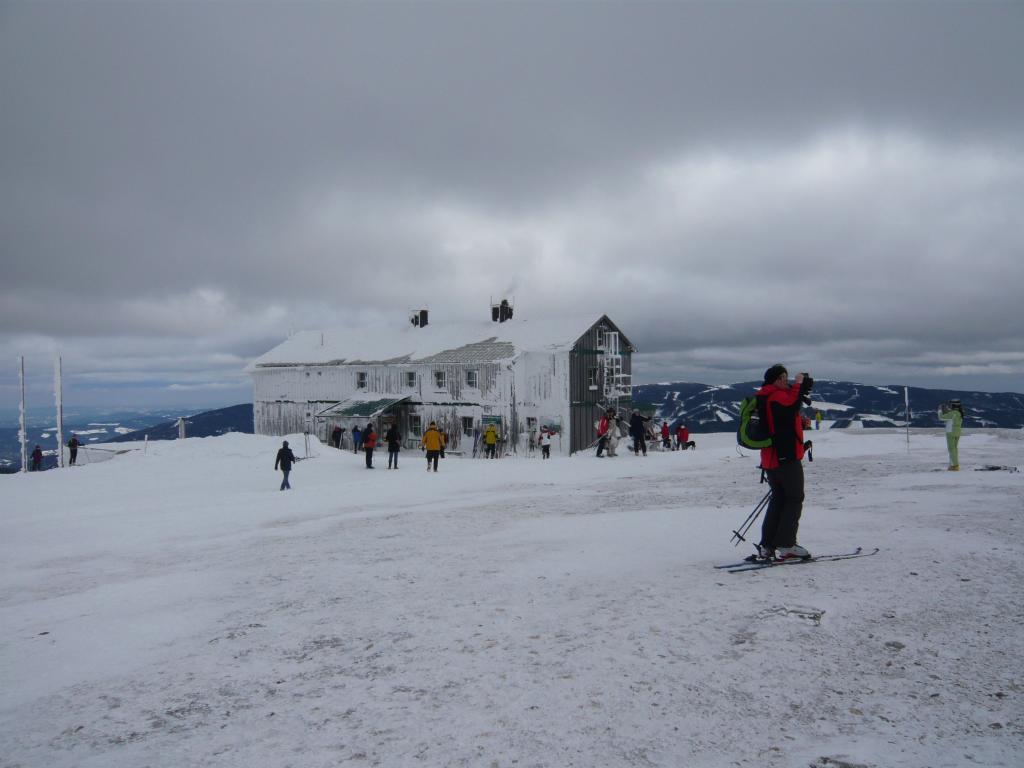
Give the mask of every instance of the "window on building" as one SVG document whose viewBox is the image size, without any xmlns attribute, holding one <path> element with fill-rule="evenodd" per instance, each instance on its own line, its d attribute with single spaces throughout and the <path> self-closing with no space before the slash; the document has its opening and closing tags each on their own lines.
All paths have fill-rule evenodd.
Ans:
<svg viewBox="0 0 1024 768">
<path fill-rule="evenodd" d="M 587 375 L 587 382 L 588 388 L 596 389 L 598 385 L 598 368 L 594 367 L 588 368 Z"/>
<path fill-rule="evenodd" d="M 474 427 L 474 421 L 473 417 L 462 417 L 462 431 L 464 435 L 468 436 L 472 436 Z"/>
<path fill-rule="evenodd" d="M 411 435 L 418 438 L 422 436 L 422 425 L 421 416 L 418 414 L 411 414 L 409 417 L 409 428 Z"/>
<path fill-rule="evenodd" d="M 446 386 L 446 371 L 434 371 L 434 376 L 435 384 L 436 388 L 440 389 L 444 389 Z"/>
<path fill-rule="evenodd" d="M 479 380 L 478 371 L 474 369 L 466 370 L 466 386 L 469 388 L 479 388 Z"/>
<path fill-rule="evenodd" d="M 416 373 L 413 371 L 407 371 L 405 374 L 405 386 L 408 388 L 415 388 L 417 382 L 416 377 Z"/>
<path fill-rule="evenodd" d="M 360 371 L 356 373 L 356 387 L 360 389 L 365 389 L 367 386 L 367 373 L 364 371 Z"/>
</svg>

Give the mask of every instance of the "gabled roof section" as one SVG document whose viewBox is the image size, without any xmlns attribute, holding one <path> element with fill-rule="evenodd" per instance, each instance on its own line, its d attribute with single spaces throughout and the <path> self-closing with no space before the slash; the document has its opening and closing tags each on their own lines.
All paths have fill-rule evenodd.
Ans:
<svg viewBox="0 0 1024 768">
<path fill-rule="evenodd" d="M 534 320 L 509 320 L 503 323 L 489 322 L 454 324 L 431 323 L 422 328 L 398 321 L 393 325 L 320 332 L 316 331 L 299 332 L 255 360 L 246 368 L 250 372 L 259 368 L 300 365 L 461 363 L 466 362 L 492 362 L 511 359 L 524 352 L 567 352 L 598 320 L 591 316 Z"/>
<path fill-rule="evenodd" d="M 636 347 L 621 331 L 617 325 L 606 315 L 602 315 L 597 321 L 588 326 L 588 330 L 595 325 L 604 325 L 610 330 L 617 332 L 620 338 L 620 349 L 631 353 L 636 352 Z"/>
</svg>

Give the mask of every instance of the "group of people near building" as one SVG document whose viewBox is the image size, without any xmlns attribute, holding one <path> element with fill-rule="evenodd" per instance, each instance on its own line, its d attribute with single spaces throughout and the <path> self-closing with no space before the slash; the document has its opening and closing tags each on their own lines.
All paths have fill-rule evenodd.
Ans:
<svg viewBox="0 0 1024 768">
<path fill-rule="evenodd" d="M 646 456 L 649 443 L 658 445 L 665 450 L 685 450 L 696 447 L 695 441 L 690 440 L 689 431 L 683 423 L 678 424 L 674 436 L 667 422 L 663 420 L 659 433 L 653 430 L 650 417 L 644 416 L 638 409 L 634 409 L 629 419 L 628 433 L 632 440 L 632 452 L 637 456 Z M 616 456 L 624 420 L 618 414 L 616 408 L 608 408 L 597 423 L 597 431 L 598 435 L 596 457 Z"/>
</svg>

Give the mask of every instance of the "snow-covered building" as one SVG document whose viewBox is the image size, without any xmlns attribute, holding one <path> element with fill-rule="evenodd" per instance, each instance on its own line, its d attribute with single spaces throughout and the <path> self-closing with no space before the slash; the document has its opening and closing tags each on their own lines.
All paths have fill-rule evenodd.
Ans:
<svg viewBox="0 0 1024 768">
<path fill-rule="evenodd" d="M 414 313 L 409 324 L 328 332 L 300 331 L 250 364 L 246 370 L 253 378 L 254 425 L 256 434 L 278 435 L 309 432 L 326 441 L 336 425 L 344 428 L 347 439 L 353 427 L 373 421 L 379 435 L 392 423 L 397 424 L 407 446 L 417 446 L 422 432 L 432 420 L 449 433 L 449 450 L 470 454 L 486 424 L 497 423 L 507 451 L 525 452 L 542 425 L 558 431 L 552 450 L 566 454 L 585 448 L 596 439 L 594 424 L 605 406 L 629 407 L 633 345 L 609 318 L 516 320 L 507 305 L 494 307 L 493 322 L 447 325 L 429 322 L 426 310 Z"/>
</svg>

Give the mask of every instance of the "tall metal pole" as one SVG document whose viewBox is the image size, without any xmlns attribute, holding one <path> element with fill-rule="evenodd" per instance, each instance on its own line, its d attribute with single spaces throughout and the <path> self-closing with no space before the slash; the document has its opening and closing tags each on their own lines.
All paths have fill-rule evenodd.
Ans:
<svg viewBox="0 0 1024 768">
<path fill-rule="evenodd" d="M 58 459 L 58 466 L 62 468 L 65 466 L 63 450 L 64 445 L 63 436 L 63 412 L 62 389 L 62 361 L 60 356 L 58 355 L 55 362 L 55 395 L 57 414 L 57 437 Z"/>
<path fill-rule="evenodd" d="M 26 423 L 25 396 L 24 356 L 20 357 L 19 380 L 20 378 L 20 404 L 19 435 L 21 451 L 22 472 L 28 472 L 28 461 Z"/>
<path fill-rule="evenodd" d="M 906 419 L 906 429 L 907 451 L 910 452 L 910 423 L 911 415 L 909 403 L 909 388 L 905 386 L 905 397 Z"/>
</svg>

